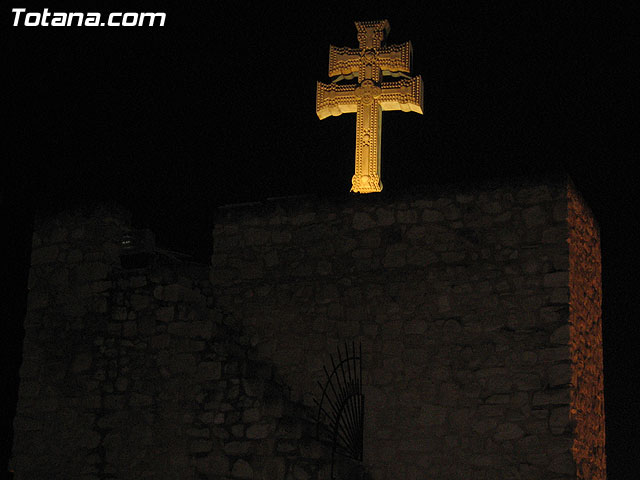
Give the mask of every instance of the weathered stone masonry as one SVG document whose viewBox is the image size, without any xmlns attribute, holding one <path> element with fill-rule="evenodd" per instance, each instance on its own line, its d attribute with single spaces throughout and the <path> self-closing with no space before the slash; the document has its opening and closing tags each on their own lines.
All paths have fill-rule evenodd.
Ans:
<svg viewBox="0 0 640 480">
<path fill-rule="evenodd" d="M 355 197 L 339 203 L 300 198 L 222 209 L 215 230 L 211 277 L 217 302 L 242 319 L 261 356 L 272 359 L 293 391 L 294 398 L 308 402 L 316 379 L 322 378 L 321 367 L 337 344 L 348 339 L 363 342 L 366 405 L 365 462 L 374 479 L 403 479 L 604 478 L 604 426 L 600 324 L 600 273 L 598 232 L 588 208 L 567 181 L 519 184 L 500 184 L 408 195 Z"/>
<path fill-rule="evenodd" d="M 318 479 L 327 478 L 329 451 L 313 439 L 308 407 L 330 355 L 344 341 L 362 342 L 365 392 L 365 463 L 372 479 L 605 479 L 599 233 L 592 215 L 575 189 L 564 180 L 448 188 L 404 195 L 354 196 L 344 200 L 289 199 L 221 209 L 215 231 L 211 269 L 156 249 L 147 268 L 128 269 L 121 267 L 122 237 L 130 228 L 125 215 L 112 211 L 62 215 L 39 223 L 34 234 L 28 312 L 15 435 L 13 465 L 18 479 L 195 478 Z"/>
<path fill-rule="evenodd" d="M 91 216 L 65 215 L 41 224 L 34 235 L 28 311 L 18 410 L 15 422 L 14 465 L 17 480 L 90 479 L 284 478 L 286 472 L 296 478 L 326 478 L 329 467 L 327 448 L 313 439 L 313 428 L 308 411 L 290 401 L 287 388 L 277 379 L 272 364 L 257 359 L 234 319 L 212 307 L 211 288 L 208 281 L 208 267 L 184 261 L 156 252 L 149 267 L 129 270 L 120 267 L 121 240 L 130 227 L 121 214 L 99 212 Z"/>
<path fill-rule="evenodd" d="M 568 221 L 570 226 L 569 244 L 570 252 L 569 282 L 570 286 L 570 313 L 569 332 L 572 370 L 571 375 L 572 392 L 571 397 L 571 419 L 575 424 L 574 441 L 572 450 L 577 466 L 579 478 L 592 479 L 601 479 L 606 478 L 603 367 L 601 303 L 602 304 L 601 274 L 601 254 L 598 227 L 591 213 L 574 187 L 569 185 Z"/>
</svg>

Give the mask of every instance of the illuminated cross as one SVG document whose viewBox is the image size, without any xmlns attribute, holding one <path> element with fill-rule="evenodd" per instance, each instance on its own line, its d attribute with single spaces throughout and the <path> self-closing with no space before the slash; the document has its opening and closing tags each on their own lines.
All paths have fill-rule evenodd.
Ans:
<svg viewBox="0 0 640 480">
<path fill-rule="evenodd" d="M 329 116 L 336 116 L 346 113 L 357 112 L 355 168 L 351 191 L 362 193 L 380 192 L 383 188 L 381 180 L 381 125 L 382 111 L 401 110 L 406 112 L 413 111 L 422 114 L 423 104 L 423 84 L 420 76 L 410 77 L 412 50 L 410 41 L 400 45 L 382 46 L 390 29 L 388 20 L 377 21 L 355 22 L 358 33 L 359 48 L 348 48 L 330 47 L 329 76 L 334 78 L 331 84 L 317 83 L 316 112 L 321 120 Z M 382 76 L 402 77 L 394 82 L 381 82 Z M 357 77 L 357 83 L 336 83 L 342 80 L 350 80 Z"/>
</svg>

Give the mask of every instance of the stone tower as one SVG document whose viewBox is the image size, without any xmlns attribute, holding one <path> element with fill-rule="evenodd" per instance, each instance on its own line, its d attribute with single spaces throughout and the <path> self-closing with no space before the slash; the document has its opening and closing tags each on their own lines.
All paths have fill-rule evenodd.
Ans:
<svg viewBox="0 0 640 480">
<path fill-rule="evenodd" d="M 329 200 L 294 198 L 220 209 L 213 235 L 213 256 L 210 268 L 147 245 L 142 261 L 129 263 L 125 239 L 132 231 L 124 215 L 108 211 L 63 215 L 40 222 L 34 234 L 28 311 L 15 434 L 13 465 L 18 479 L 195 478 L 321 479 L 329 475 L 328 446 L 314 439 L 309 406 L 329 357 L 344 340 L 362 342 L 365 403 L 364 466 L 372 479 L 605 479 L 599 230 L 589 208 L 566 178 L 445 187 L 430 191 Z"/>
</svg>

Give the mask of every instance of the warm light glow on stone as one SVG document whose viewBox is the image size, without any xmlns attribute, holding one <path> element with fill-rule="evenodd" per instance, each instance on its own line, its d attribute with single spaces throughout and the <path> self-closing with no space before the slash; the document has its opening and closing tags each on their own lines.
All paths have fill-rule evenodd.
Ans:
<svg viewBox="0 0 640 480">
<path fill-rule="evenodd" d="M 317 83 L 316 112 L 321 120 L 329 116 L 337 116 L 343 113 L 357 113 L 355 167 L 351 191 L 362 193 L 380 192 L 383 188 L 381 180 L 381 125 L 382 111 L 399 110 L 423 114 L 423 84 L 420 76 L 410 77 L 412 49 L 410 41 L 400 45 L 383 46 L 384 41 L 389 32 L 390 26 L 387 20 L 355 23 L 358 33 L 359 48 L 348 48 L 330 47 L 329 76 L 335 77 L 332 84 Z M 400 80 L 392 82 L 381 82 L 383 75 L 401 76 Z M 340 80 L 358 78 L 358 84 L 338 84 Z"/>
<path fill-rule="evenodd" d="M 603 375 L 602 326 L 601 306 L 602 302 L 600 240 L 599 229 L 592 214 L 575 188 L 569 184 L 568 195 L 568 212 L 570 261 L 569 272 L 570 312 L 570 348 L 572 365 L 571 418 L 575 426 L 572 453 L 576 466 L 577 480 L 606 480 L 605 439 L 605 421 Z"/>
</svg>

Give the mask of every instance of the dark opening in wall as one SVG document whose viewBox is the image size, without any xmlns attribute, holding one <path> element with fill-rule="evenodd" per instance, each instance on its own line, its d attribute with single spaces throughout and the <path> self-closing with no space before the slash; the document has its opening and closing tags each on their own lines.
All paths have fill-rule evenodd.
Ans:
<svg viewBox="0 0 640 480">
<path fill-rule="evenodd" d="M 147 229 L 131 230 L 123 235 L 121 241 L 121 249 L 120 260 L 122 268 L 127 269 L 135 269 L 146 268 L 150 263 L 155 251 L 155 239 L 153 233 Z"/>
</svg>

